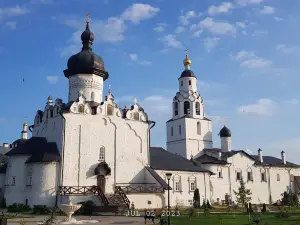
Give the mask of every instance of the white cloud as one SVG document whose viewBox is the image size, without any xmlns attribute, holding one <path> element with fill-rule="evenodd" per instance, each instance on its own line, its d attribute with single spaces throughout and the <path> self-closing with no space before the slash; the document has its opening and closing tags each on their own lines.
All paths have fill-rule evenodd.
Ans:
<svg viewBox="0 0 300 225">
<path fill-rule="evenodd" d="M 241 63 L 240 66 L 246 68 L 254 69 L 263 68 L 269 67 L 272 63 L 272 61 L 257 57 L 258 58 L 250 59 L 246 60 Z"/>
<path fill-rule="evenodd" d="M 200 21 L 199 26 L 204 29 L 206 29 L 210 32 L 214 34 L 224 35 L 237 33 L 236 32 L 236 28 L 231 24 L 226 22 L 220 22 L 214 21 L 214 19 L 210 17 L 206 17 L 204 20 Z"/>
<path fill-rule="evenodd" d="M 134 62 L 136 62 L 142 65 L 150 65 L 153 63 L 147 60 L 140 60 L 137 54 L 133 53 L 132 53 L 128 55 L 131 61 L 132 60 Z"/>
<path fill-rule="evenodd" d="M 294 53 L 300 48 L 297 46 L 293 47 L 289 47 L 285 44 L 279 44 L 276 46 L 276 50 L 279 51 L 283 52 L 281 53 L 288 54 Z"/>
<path fill-rule="evenodd" d="M 236 4 L 242 6 L 246 6 L 252 4 L 259 4 L 263 2 L 263 0 L 234 0 Z"/>
<path fill-rule="evenodd" d="M 264 36 L 268 34 L 268 31 L 262 30 L 254 30 L 252 34 L 253 37 L 262 36 Z"/>
<path fill-rule="evenodd" d="M 16 27 L 17 23 L 12 21 L 9 21 L 5 23 L 6 25 L 7 26 L 11 29 L 13 30 L 17 28 Z"/>
<path fill-rule="evenodd" d="M 155 16 L 160 10 L 159 8 L 152 7 L 152 6 L 148 4 L 144 4 L 136 3 L 138 4 L 134 4 L 126 9 L 121 16 L 121 18 L 125 20 L 129 20 L 133 22 L 134 23 L 138 23 L 142 20 L 147 19 L 149 19 Z"/>
<path fill-rule="evenodd" d="M 198 30 L 194 32 L 192 36 L 195 37 L 200 37 L 200 36 L 203 32 L 203 30 Z"/>
<path fill-rule="evenodd" d="M 197 13 L 194 11 L 187 11 L 185 15 L 181 15 L 179 18 L 179 23 L 183 26 L 185 26 L 189 25 L 190 21 L 189 23 L 189 19 L 194 18 L 192 17 L 197 17 Z"/>
<path fill-rule="evenodd" d="M 207 51 L 208 52 L 209 52 L 219 43 L 220 39 L 221 38 L 213 37 L 211 38 L 206 38 L 204 41 L 204 45 Z"/>
<path fill-rule="evenodd" d="M 185 27 L 179 26 L 178 26 L 175 31 L 175 33 L 183 33 L 181 32 L 185 31 Z"/>
<path fill-rule="evenodd" d="M 230 2 L 224 2 L 220 4 L 221 5 L 215 6 L 213 5 L 209 7 L 208 12 L 209 15 L 214 15 L 223 13 L 227 13 L 233 8 L 233 4 Z"/>
<path fill-rule="evenodd" d="M 254 52 L 250 51 L 243 50 L 239 51 L 236 55 L 230 55 L 232 59 L 237 60 L 241 60 L 249 58 L 255 57 L 255 56 Z"/>
<path fill-rule="evenodd" d="M 133 61 L 137 61 L 138 59 L 138 58 L 137 54 L 131 53 L 130 55 L 129 53 L 129 58 Z"/>
<path fill-rule="evenodd" d="M 262 98 L 261 100 L 260 98 L 256 104 L 245 105 L 241 106 L 238 108 L 238 112 L 244 114 L 244 115 L 263 116 L 272 116 L 276 108 L 276 104 L 273 100 L 266 98 Z"/>
<path fill-rule="evenodd" d="M 134 96 L 130 95 L 125 95 L 120 97 L 119 97 L 115 99 L 115 102 L 119 104 L 122 103 L 134 103 Z"/>
<path fill-rule="evenodd" d="M 55 2 L 52 0 L 31 0 L 30 3 L 37 4 L 51 4 Z"/>
<path fill-rule="evenodd" d="M 181 48 L 182 46 L 181 42 L 177 40 L 175 35 L 168 34 L 170 35 L 167 35 L 163 37 L 160 39 L 164 44 L 166 47 L 173 48 Z"/>
<path fill-rule="evenodd" d="M 157 25 L 153 30 L 156 32 L 163 32 L 165 30 L 166 24 L 162 23 L 158 23 Z"/>
<path fill-rule="evenodd" d="M 236 22 L 236 26 L 240 28 L 245 29 L 246 28 L 246 24 L 243 22 Z"/>
<path fill-rule="evenodd" d="M 141 104 L 145 109 L 146 112 L 154 118 L 154 115 L 170 115 L 172 112 L 171 106 L 172 104 L 172 99 L 171 97 L 169 98 L 165 96 L 157 95 L 151 95 L 153 96 L 149 96 L 145 97 Z"/>
<path fill-rule="evenodd" d="M 284 19 L 280 17 L 274 17 L 274 20 L 277 21 L 283 21 Z"/>
<path fill-rule="evenodd" d="M 0 8 L 0 21 L 5 18 L 10 17 L 18 16 L 26 14 L 30 12 L 26 7 L 18 5 L 17 5 L 13 7 Z"/>
<path fill-rule="evenodd" d="M 47 81 L 51 84 L 56 84 L 58 80 L 58 76 L 47 76 Z"/>
<path fill-rule="evenodd" d="M 287 100 L 286 103 L 294 105 L 298 105 L 299 101 L 296 99 L 290 99 L 292 100 Z"/>
<path fill-rule="evenodd" d="M 266 15 L 270 15 L 275 13 L 275 9 L 273 7 L 269 6 L 264 6 L 262 10 L 261 9 L 260 13 Z"/>
</svg>

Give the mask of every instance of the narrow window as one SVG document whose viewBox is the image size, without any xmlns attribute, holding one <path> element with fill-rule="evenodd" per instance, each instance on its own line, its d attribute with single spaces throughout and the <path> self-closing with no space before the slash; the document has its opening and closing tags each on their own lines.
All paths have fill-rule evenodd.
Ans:
<svg viewBox="0 0 300 225">
<path fill-rule="evenodd" d="M 266 176 L 265 172 L 262 172 L 261 175 L 261 179 L 262 181 L 266 181 Z"/>
<path fill-rule="evenodd" d="M 190 184 L 190 191 L 194 191 L 195 189 L 195 182 L 193 180 Z"/>
<path fill-rule="evenodd" d="M 197 122 L 197 134 L 200 135 L 201 135 L 201 123 L 199 122 Z"/>
<path fill-rule="evenodd" d="M 218 168 L 218 178 L 223 178 L 222 172 L 222 168 Z"/>
<path fill-rule="evenodd" d="M 176 192 L 180 191 L 180 181 L 176 181 L 175 184 L 175 191 L 178 191 Z"/>
<path fill-rule="evenodd" d="M 277 181 L 280 181 L 280 176 L 281 175 L 277 174 Z"/>
<path fill-rule="evenodd" d="M 198 102 L 196 102 L 196 115 L 200 115 L 200 103 Z"/>
<path fill-rule="evenodd" d="M 107 115 L 113 115 L 113 106 L 110 104 L 108 104 L 107 107 Z"/>
<path fill-rule="evenodd" d="M 78 112 L 80 113 L 84 113 L 84 106 L 85 105 L 81 104 L 78 106 Z"/>
<path fill-rule="evenodd" d="M 105 161 L 105 148 L 103 146 L 100 148 L 99 157 L 99 161 Z"/>
<path fill-rule="evenodd" d="M 181 125 L 179 125 L 179 135 L 181 135 Z"/>
<path fill-rule="evenodd" d="M 173 127 L 171 127 L 171 136 L 173 136 Z"/>
<path fill-rule="evenodd" d="M 237 172 L 236 174 L 236 178 L 237 180 L 241 180 L 241 172 Z"/>
<path fill-rule="evenodd" d="M 178 102 L 175 102 L 174 105 L 174 115 L 177 116 L 178 114 Z"/>
<path fill-rule="evenodd" d="M 29 171 L 27 181 L 27 185 L 30 186 L 32 185 L 32 173 L 30 172 Z"/>
<path fill-rule="evenodd" d="M 137 112 L 135 112 L 133 118 L 134 116 L 134 120 L 139 120 L 139 113 Z"/>
<path fill-rule="evenodd" d="M 183 86 L 183 81 L 181 81 L 181 86 Z"/>
<path fill-rule="evenodd" d="M 253 181 L 252 178 L 252 173 L 253 172 L 249 171 L 247 173 L 247 181 Z"/>
<path fill-rule="evenodd" d="M 184 104 L 184 114 L 190 114 L 190 103 L 187 101 L 185 101 Z"/>
<path fill-rule="evenodd" d="M 14 175 L 12 178 L 12 186 L 15 186 L 16 182 L 16 177 Z"/>
<path fill-rule="evenodd" d="M 191 85 L 191 80 L 189 80 L 189 85 Z"/>
</svg>

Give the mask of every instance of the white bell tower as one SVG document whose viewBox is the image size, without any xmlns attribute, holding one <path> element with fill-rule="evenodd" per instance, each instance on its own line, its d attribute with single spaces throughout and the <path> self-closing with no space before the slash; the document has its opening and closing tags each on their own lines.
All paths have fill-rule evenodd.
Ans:
<svg viewBox="0 0 300 225">
<path fill-rule="evenodd" d="M 166 122 L 167 132 L 167 151 L 181 155 L 189 159 L 191 156 L 195 157 L 202 154 L 201 153 L 204 148 L 212 148 L 212 124 L 210 120 L 204 116 L 204 107 L 203 100 L 197 89 L 197 79 L 193 72 L 190 69 L 191 61 L 188 57 L 188 52 L 186 49 L 186 57 L 183 62 L 184 62 L 185 70 L 181 74 L 178 80 L 179 82 L 179 90 L 173 99 L 173 118 Z"/>
</svg>

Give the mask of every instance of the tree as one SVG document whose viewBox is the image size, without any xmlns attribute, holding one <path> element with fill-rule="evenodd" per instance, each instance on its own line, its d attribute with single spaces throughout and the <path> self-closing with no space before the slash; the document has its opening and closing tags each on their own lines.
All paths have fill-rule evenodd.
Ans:
<svg viewBox="0 0 300 225">
<path fill-rule="evenodd" d="M 196 202 L 197 209 L 200 205 L 200 197 L 199 190 L 197 187 L 194 192 L 193 200 Z"/>
<path fill-rule="evenodd" d="M 252 194 L 250 189 L 246 189 L 245 182 L 244 183 L 243 178 L 241 178 L 240 181 L 240 188 L 239 186 L 238 191 L 233 190 L 235 195 L 236 195 L 237 202 L 244 207 L 247 203 L 251 201 L 251 196 Z"/>
</svg>

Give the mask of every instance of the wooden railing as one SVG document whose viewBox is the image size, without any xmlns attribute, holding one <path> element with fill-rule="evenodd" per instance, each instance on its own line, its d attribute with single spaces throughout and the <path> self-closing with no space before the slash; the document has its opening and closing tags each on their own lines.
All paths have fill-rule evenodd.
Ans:
<svg viewBox="0 0 300 225">
<path fill-rule="evenodd" d="M 120 188 L 125 194 L 136 193 L 163 193 L 164 191 L 163 187 L 160 186 L 155 183 L 117 183 L 116 186 Z"/>
<path fill-rule="evenodd" d="M 129 210 L 130 204 L 130 202 L 128 198 L 122 188 L 118 186 L 116 186 L 115 189 L 116 189 L 116 193 L 120 195 L 118 196 L 120 196 L 127 207 Z"/>
<path fill-rule="evenodd" d="M 85 195 L 98 195 L 99 197 L 102 201 L 104 205 L 108 205 L 108 201 L 106 197 L 102 191 L 100 187 L 96 186 L 59 186 L 58 189 L 58 194 L 61 195 L 78 195 L 76 196 Z"/>
</svg>

